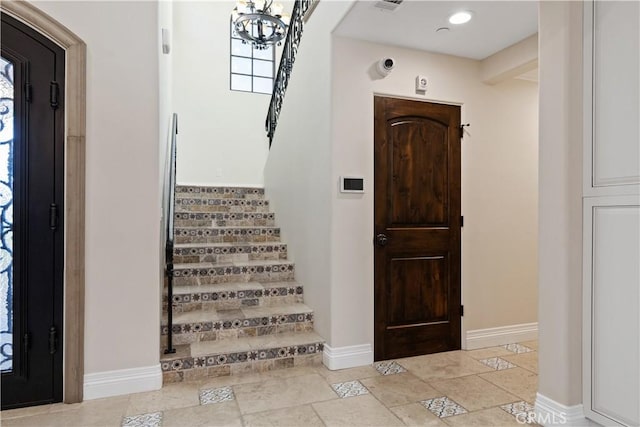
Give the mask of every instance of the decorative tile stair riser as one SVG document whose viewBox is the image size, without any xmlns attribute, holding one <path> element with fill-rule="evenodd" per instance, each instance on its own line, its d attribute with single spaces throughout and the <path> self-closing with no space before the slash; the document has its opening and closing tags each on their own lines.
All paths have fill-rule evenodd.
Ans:
<svg viewBox="0 0 640 427">
<path fill-rule="evenodd" d="M 172 310 L 173 314 L 172 338 L 176 353 L 165 355 L 162 351 L 167 342 L 169 329 L 166 319 L 169 303 L 166 291 L 163 298 L 163 321 L 160 327 L 161 348 L 161 365 L 165 382 L 187 381 L 209 376 L 221 376 L 321 363 L 324 340 L 313 332 L 314 317 L 311 309 L 303 304 L 303 285 L 295 282 L 295 265 L 287 260 L 288 255 L 287 244 L 280 241 L 280 229 L 261 188 L 230 187 L 178 186 L 176 190 L 175 233 Z"/>
</svg>

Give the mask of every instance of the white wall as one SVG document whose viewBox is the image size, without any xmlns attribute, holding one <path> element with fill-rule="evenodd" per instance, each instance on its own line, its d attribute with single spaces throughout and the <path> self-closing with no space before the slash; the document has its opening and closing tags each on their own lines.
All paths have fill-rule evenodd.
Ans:
<svg viewBox="0 0 640 427">
<path fill-rule="evenodd" d="M 160 240 L 161 244 L 159 248 L 160 268 L 160 290 L 164 286 L 165 252 L 164 242 L 166 242 L 166 206 L 170 193 L 169 189 L 170 159 L 171 153 L 169 152 L 172 135 L 173 101 L 173 84 L 172 80 L 173 66 L 173 56 L 171 52 L 173 48 L 172 38 L 173 30 L 173 1 L 164 0 L 158 2 L 158 27 L 156 31 L 158 36 L 159 86 L 159 143 L 158 152 L 159 178 L 158 182 L 161 202 Z M 162 46 L 162 29 L 168 29 L 169 53 L 163 53 Z"/>
<path fill-rule="evenodd" d="M 373 342 L 373 199 L 373 93 L 415 98 L 462 105 L 462 123 L 471 123 L 462 142 L 462 211 L 465 217 L 462 239 L 463 250 L 462 275 L 465 331 L 537 322 L 537 84 L 514 79 L 491 87 L 482 83 L 482 75 L 478 61 L 335 37 L 333 47 L 333 78 L 331 175 L 330 179 L 332 231 L 331 258 L 331 281 L 332 329 L 330 345 L 339 347 Z M 365 176 L 366 193 L 361 196 L 339 194 L 338 176 L 350 174 Z M 371 68 L 376 61 L 385 56 L 394 57 L 397 64 L 391 75 L 383 79 L 372 77 Z M 416 95 L 414 88 L 416 74 L 425 74 L 430 81 L 426 96 Z"/>
<path fill-rule="evenodd" d="M 351 6 L 353 2 L 320 2 L 305 26 L 300 47 L 284 102 L 274 141 L 264 170 L 265 188 L 273 209 L 276 213 L 284 241 L 288 243 L 290 257 L 296 262 L 296 279 L 304 286 L 305 302 L 315 310 L 315 328 L 324 338 L 330 341 L 332 308 L 330 298 L 331 265 L 330 260 L 331 216 L 331 159 L 330 112 L 332 95 L 331 90 L 331 36 L 329 30 L 335 27 Z"/>
<path fill-rule="evenodd" d="M 582 2 L 541 2 L 539 12 L 540 76 L 539 221 L 539 393 L 563 405 L 572 406 L 582 402 L 581 387 L 582 260 L 582 55 Z"/>
<path fill-rule="evenodd" d="M 159 136 L 158 85 L 157 2 L 63 2 L 41 1 L 33 4 L 60 22 L 85 41 L 87 46 L 86 216 L 85 374 L 130 368 L 158 366 L 159 354 L 159 241 L 158 140 Z"/>
<path fill-rule="evenodd" d="M 230 1 L 179 1 L 174 3 L 173 20 L 173 98 L 175 110 L 179 115 L 179 141 L 177 171 L 179 184 L 263 186 L 263 171 L 268 152 L 268 142 L 264 126 L 271 95 L 230 91 L 230 39 L 230 14 L 236 2 Z"/>
</svg>

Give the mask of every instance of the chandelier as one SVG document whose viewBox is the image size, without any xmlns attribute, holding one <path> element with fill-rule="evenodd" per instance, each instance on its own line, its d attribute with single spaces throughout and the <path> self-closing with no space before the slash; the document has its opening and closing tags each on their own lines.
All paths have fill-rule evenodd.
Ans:
<svg viewBox="0 0 640 427">
<path fill-rule="evenodd" d="M 253 47 L 260 50 L 267 49 L 270 45 L 281 44 L 281 40 L 286 36 L 286 32 L 289 19 L 287 15 L 282 14 L 283 7 L 278 2 L 274 4 L 273 0 L 240 0 L 237 4 L 233 11 L 232 16 L 233 25 L 235 33 L 246 43 L 251 43 Z"/>
</svg>

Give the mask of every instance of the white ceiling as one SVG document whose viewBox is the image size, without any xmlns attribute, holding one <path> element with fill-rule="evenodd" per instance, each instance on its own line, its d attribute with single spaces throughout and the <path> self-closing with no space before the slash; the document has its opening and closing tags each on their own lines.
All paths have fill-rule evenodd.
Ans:
<svg viewBox="0 0 640 427">
<path fill-rule="evenodd" d="M 537 32 L 538 6 L 537 1 L 440 1 L 404 0 L 395 11 L 389 12 L 375 7 L 376 1 L 358 1 L 335 30 L 335 34 L 358 39 L 481 60 Z M 448 17 L 453 13 L 462 10 L 473 11 L 473 18 L 468 24 L 456 25 L 449 24 Z M 449 27 L 449 31 L 435 32 L 439 27 Z"/>
</svg>

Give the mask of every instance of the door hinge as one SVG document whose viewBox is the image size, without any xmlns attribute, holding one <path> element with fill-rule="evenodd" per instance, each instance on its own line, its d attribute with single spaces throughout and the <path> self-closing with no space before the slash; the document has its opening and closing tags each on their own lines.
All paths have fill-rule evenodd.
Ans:
<svg viewBox="0 0 640 427">
<path fill-rule="evenodd" d="M 57 109 L 59 106 L 59 86 L 57 82 L 53 81 L 50 84 L 50 104 L 53 109 Z"/>
<path fill-rule="evenodd" d="M 464 305 L 461 305 L 460 308 L 460 316 L 463 317 L 464 315 Z"/>
<path fill-rule="evenodd" d="M 49 216 L 50 226 L 51 230 L 56 230 L 58 226 L 58 208 L 56 204 L 51 202 Z"/>
<path fill-rule="evenodd" d="M 31 103 L 32 99 L 32 94 L 33 90 L 32 89 L 32 85 L 28 82 L 26 82 L 24 87 L 25 91 L 25 100 L 27 103 Z"/>
<path fill-rule="evenodd" d="M 464 227 L 464 216 L 461 216 L 460 219 L 460 227 Z"/>
<path fill-rule="evenodd" d="M 25 354 L 27 354 L 29 349 L 30 344 L 29 335 L 28 333 L 25 333 L 23 339 L 23 350 Z"/>
<path fill-rule="evenodd" d="M 49 353 L 52 355 L 56 353 L 57 349 L 57 330 L 55 326 L 51 326 L 49 332 Z"/>
</svg>

